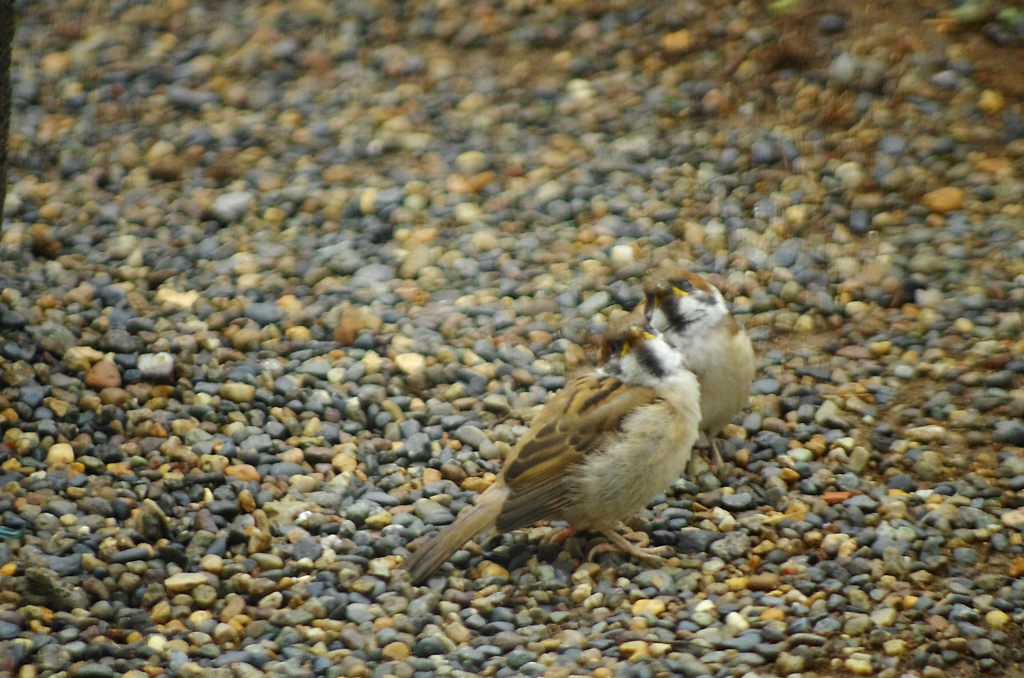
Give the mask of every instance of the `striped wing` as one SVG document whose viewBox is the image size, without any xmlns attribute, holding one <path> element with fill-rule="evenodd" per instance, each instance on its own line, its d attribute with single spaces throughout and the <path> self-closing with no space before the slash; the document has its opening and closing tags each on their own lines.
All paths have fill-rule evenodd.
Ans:
<svg viewBox="0 0 1024 678">
<path fill-rule="evenodd" d="M 592 374 L 575 380 L 549 400 L 510 456 L 502 472 L 510 493 L 495 524 L 500 531 L 514 530 L 540 521 L 558 518 L 572 499 L 567 481 L 588 454 L 602 449 L 607 438 L 620 430 L 623 420 L 637 408 L 660 399 L 653 389 L 625 385 L 614 377 Z"/>
</svg>

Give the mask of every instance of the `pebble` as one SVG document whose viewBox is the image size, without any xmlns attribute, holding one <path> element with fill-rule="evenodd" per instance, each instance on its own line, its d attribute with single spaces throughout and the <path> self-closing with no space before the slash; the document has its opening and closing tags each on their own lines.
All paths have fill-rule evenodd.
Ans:
<svg viewBox="0 0 1024 678">
<path fill-rule="evenodd" d="M 244 191 L 226 193 L 219 196 L 214 200 L 210 208 L 210 214 L 219 221 L 226 224 L 239 220 L 247 213 L 255 198 L 251 192 Z"/>
</svg>

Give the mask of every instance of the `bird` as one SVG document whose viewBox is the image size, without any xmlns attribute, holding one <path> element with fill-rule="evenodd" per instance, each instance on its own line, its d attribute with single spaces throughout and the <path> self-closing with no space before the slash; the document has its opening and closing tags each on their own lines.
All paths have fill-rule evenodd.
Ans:
<svg viewBox="0 0 1024 678">
<path fill-rule="evenodd" d="M 701 426 L 712 452 L 714 468 L 721 467 L 722 459 L 715 438 L 746 404 L 755 374 L 755 359 L 753 347 L 749 337 L 731 314 L 720 291 L 697 274 L 677 264 L 670 264 L 648 275 L 643 282 L 644 299 L 639 310 L 653 331 L 661 333 L 666 341 L 682 355 L 682 366 L 698 378 L 701 394 Z"/>
<path fill-rule="evenodd" d="M 659 549 L 639 548 L 615 531 L 616 523 L 644 508 L 655 495 L 664 491 L 686 469 L 700 426 L 700 395 L 697 377 L 681 367 L 681 355 L 660 336 L 632 325 L 603 338 L 603 365 L 574 379 L 548 400 L 507 458 L 495 482 L 483 492 L 473 506 L 463 510 L 454 522 L 417 549 L 403 565 L 413 583 L 422 583 L 467 542 L 482 533 L 505 533 L 543 521 L 560 520 L 568 522 L 570 531 L 598 530 L 616 547 L 638 558 L 655 558 Z"/>
</svg>

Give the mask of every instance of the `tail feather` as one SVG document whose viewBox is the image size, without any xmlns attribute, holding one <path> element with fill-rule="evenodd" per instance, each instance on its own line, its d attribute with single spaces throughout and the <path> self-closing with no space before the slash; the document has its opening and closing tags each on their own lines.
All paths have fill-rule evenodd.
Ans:
<svg viewBox="0 0 1024 678">
<path fill-rule="evenodd" d="M 479 534 L 494 526 L 503 504 L 507 490 L 492 487 L 481 496 L 479 502 L 469 510 L 463 511 L 453 523 L 423 545 L 402 565 L 409 572 L 412 583 L 419 584 L 431 575 L 461 547 Z"/>
</svg>

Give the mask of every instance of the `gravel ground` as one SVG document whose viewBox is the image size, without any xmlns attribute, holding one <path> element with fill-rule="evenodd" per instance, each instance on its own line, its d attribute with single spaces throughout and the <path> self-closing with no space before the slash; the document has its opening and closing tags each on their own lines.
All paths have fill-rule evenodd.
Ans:
<svg viewBox="0 0 1024 678">
<path fill-rule="evenodd" d="M 37 0 L 23 3 L 15 53 L 14 179 L 0 238 L 0 537 L 0 675 L 56 677 L 459 676 L 957 676 L 1017 665 L 1024 608 L 1024 340 L 1024 130 L 1019 93 L 999 84 L 1020 67 L 1016 17 L 927 12 L 914 3 L 847 15 L 838 1 L 778 16 L 756 2 L 466 0 L 239 2 Z M 558 525 L 533 527 L 460 552 L 426 587 L 412 587 L 395 570 L 410 543 L 446 524 L 487 485 L 543 400 L 594 357 L 593 338 L 614 315 L 636 306 L 643 272 L 664 258 L 686 261 L 720 285 L 755 341 L 761 364 L 748 407 L 728 431 L 723 472 L 679 480 L 629 526 L 679 553 L 660 569 L 610 553 L 586 563 L 591 537 L 549 542 Z"/>
</svg>

